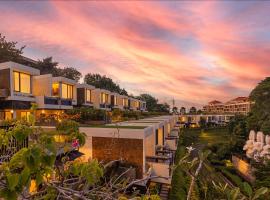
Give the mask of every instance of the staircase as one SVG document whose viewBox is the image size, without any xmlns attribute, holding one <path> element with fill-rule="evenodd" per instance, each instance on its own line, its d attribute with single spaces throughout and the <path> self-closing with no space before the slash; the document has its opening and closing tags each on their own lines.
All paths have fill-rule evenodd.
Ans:
<svg viewBox="0 0 270 200">
<path fill-rule="evenodd" d="M 161 200 L 168 200 L 170 187 L 168 184 L 162 184 L 159 196 L 160 196 Z"/>
</svg>

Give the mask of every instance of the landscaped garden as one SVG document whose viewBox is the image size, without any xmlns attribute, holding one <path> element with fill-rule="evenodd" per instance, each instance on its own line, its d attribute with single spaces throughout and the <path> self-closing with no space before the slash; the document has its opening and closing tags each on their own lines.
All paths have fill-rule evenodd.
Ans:
<svg viewBox="0 0 270 200">
<path fill-rule="evenodd" d="M 176 167 L 174 170 L 172 181 L 172 189 L 170 195 L 170 200 L 185 199 L 248 199 L 252 196 L 251 200 L 256 193 L 262 192 L 263 198 L 267 199 L 266 188 L 260 188 L 265 185 L 258 187 L 253 187 L 238 175 L 237 171 L 233 166 L 230 160 L 233 152 L 237 143 L 238 138 L 231 134 L 227 127 L 215 127 L 217 128 L 204 129 L 194 128 L 182 129 L 180 132 L 180 138 L 176 155 Z M 192 177 L 194 177 L 198 168 L 200 158 L 200 154 L 210 151 L 211 153 L 203 160 L 203 164 L 195 180 L 191 193 L 189 193 Z M 189 161 L 183 165 L 183 159 Z M 185 147 L 192 147 L 192 151 L 191 151 Z M 193 161 L 196 164 L 190 165 Z M 262 189 L 258 192 L 256 191 Z"/>
</svg>

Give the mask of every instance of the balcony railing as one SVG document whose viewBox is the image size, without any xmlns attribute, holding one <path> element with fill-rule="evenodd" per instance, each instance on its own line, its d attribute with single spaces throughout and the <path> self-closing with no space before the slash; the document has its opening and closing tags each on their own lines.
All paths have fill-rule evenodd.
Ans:
<svg viewBox="0 0 270 200">
<path fill-rule="evenodd" d="M 102 104 L 100 104 L 100 108 L 111 108 L 112 106 L 108 104 L 104 103 Z"/>
<path fill-rule="evenodd" d="M 63 99 L 56 97 L 46 97 L 45 95 L 44 100 L 44 104 L 51 105 L 61 105 L 68 106 L 72 106 L 72 100 L 70 99 Z"/>
</svg>

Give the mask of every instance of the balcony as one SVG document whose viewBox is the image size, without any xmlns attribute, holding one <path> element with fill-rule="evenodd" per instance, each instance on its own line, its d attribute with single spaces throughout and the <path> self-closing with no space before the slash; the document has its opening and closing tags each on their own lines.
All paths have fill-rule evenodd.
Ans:
<svg viewBox="0 0 270 200">
<path fill-rule="evenodd" d="M 124 106 L 125 111 L 126 110 L 129 110 L 131 108 L 128 106 Z"/>
<path fill-rule="evenodd" d="M 72 106 L 72 100 L 70 99 L 63 99 L 56 97 L 48 97 L 44 96 L 44 104 L 51 105 L 59 105 L 68 106 Z"/>
<path fill-rule="evenodd" d="M 71 109 L 73 108 L 72 103 L 72 99 L 64 99 L 57 97 L 40 96 L 36 96 L 36 103 L 37 103 L 39 108 L 42 109 Z"/>
<path fill-rule="evenodd" d="M 100 107 L 100 108 L 105 109 L 110 109 L 112 106 L 110 104 L 104 103 L 102 104 L 101 102 Z"/>
</svg>

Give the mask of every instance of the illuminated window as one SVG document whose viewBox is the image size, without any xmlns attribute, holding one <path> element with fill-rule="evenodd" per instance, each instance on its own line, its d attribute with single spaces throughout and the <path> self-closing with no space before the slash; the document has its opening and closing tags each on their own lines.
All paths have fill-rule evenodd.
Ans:
<svg viewBox="0 0 270 200">
<path fill-rule="evenodd" d="M 87 89 L 86 90 L 86 102 L 91 102 L 91 90 Z"/>
<path fill-rule="evenodd" d="M 102 104 L 107 103 L 109 103 L 109 95 L 102 92 L 101 95 L 101 102 Z"/>
<path fill-rule="evenodd" d="M 19 72 L 13 72 L 14 82 L 14 91 L 24 93 L 30 94 L 31 92 L 31 76 L 28 74 L 23 73 Z"/>
<path fill-rule="evenodd" d="M 62 98 L 71 99 L 73 99 L 73 86 L 71 85 L 62 83 Z"/>
<path fill-rule="evenodd" d="M 19 92 L 20 90 L 20 77 L 19 72 L 15 72 L 13 73 L 14 75 L 14 91 L 15 91 Z"/>
<path fill-rule="evenodd" d="M 13 117 L 11 112 L 4 112 L 5 114 L 5 118 L 3 119 L 7 120 L 11 120 Z"/>
<path fill-rule="evenodd" d="M 30 117 L 30 112 L 26 111 L 22 111 L 21 114 L 21 119 L 23 119 L 29 121 Z"/>
<path fill-rule="evenodd" d="M 117 96 L 114 96 L 114 104 L 117 105 L 118 104 L 117 101 Z"/>
<path fill-rule="evenodd" d="M 52 95 L 54 96 L 58 96 L 59 98 L 59 83 L 53 83 L 52 86 Z"/>
<path fill-rule="evenodd" d="M 123 99 L 123 104 L 124 106 L 128 106 L 128 99 Z"/>
<path fill-rule="evenodd" d="M 12 113 L 9 111 L 2 111 L 4 112 L 0 112 L 0 120 L 11 120 L 12 118 Z"/>
</svg>

